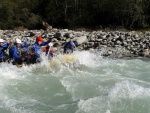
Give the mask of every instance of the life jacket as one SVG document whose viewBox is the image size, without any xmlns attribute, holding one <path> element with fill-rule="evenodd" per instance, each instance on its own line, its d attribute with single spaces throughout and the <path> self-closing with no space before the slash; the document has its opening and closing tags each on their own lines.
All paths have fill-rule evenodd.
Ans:
<svg viewBox="0 0 150 113">
<path fill-rule="evenodd" d="M 27 56 L 28 48 L 24 47 L 25 48 L 18 48 L 18 52 L 19 56 L 26 57 Z"/>
<path fill-rule="evenodd" d="M 53 55 L 54 54 L 54 50 L 53 49 L 49 49 L 49 47 L 48 45 L 45 49 L 46 54 L 50 53 L 48 54 Z"/>
<path fill-rule="evenodd" d="M 14 45 L 14 46 L 11 47 L 9 51 L 9 54 L 10 58 L 16 60 L 16 59 L 20 59 L 21 57 L 21 47 L 18 47 Z"/>
</svg>

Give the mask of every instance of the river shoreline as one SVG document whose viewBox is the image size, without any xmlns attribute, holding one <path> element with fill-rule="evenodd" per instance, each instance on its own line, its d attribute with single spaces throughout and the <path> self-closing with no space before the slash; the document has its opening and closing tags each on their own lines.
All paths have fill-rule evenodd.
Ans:
<svg viewBox="0 0 150 113">
<path fill-rule="evenodd" d="M 8 40 L 12 42 L 17 38 L 21 39 L 24 42 L 26 40 L 30 41 L 33 44 L 35 41 L 36 37 L 40 35 L 41 36 L 46 40 L 53 37 L 54 39 L 54 50 L 56 51 L 63 52 L 63 47 L 65 43 L 69 41 L 70 38 L 74 39 L 75 45 L 76 43 L 76 48 L 80 51 L 86 50 L 95 51 L 100 51 L 102 56 L 113 58 L 125 58 L 127 57 L 132 58 L 136 58 L 140 57 L 145 58 L 150 58 L 150 31 L 124 31 L 117 31 L 119 30 L 111 31 L 98 30 L 96 31 L 74 30 L 64 29 L 51 28 L 53 29 L 43 30 L 22 30 L 18 31 L 14 30 L 0 30 L 0 37 L 8 41 Z"/>
</svg>

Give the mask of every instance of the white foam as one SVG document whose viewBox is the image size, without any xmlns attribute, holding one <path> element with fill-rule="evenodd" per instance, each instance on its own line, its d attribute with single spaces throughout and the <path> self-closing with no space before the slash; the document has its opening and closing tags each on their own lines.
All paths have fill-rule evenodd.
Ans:
<svg viewBox="0 0 150 113">
<path fill-rule="evenodd" d="M 88 51 L 83 51 L 81 52 L 74 52 L 74 55 L 76 59 L 78 59 L 79 64 L 87 66 L 94 67 L 101 65 L 101 63 L 102 57 L 98 54 Z"/>
<path fill-rule="evenodd" d="M 106 99 L 104 98 L 106 97 L 93 97 L 95 98 L 90 98 L 86 100 L 80 100 L 78 104 L 78 109 L 76 113 L 111 113 L 110 110 L 109 106 L 108 108 L 108 103 Z"/>
<path fill-rule="evenodd" d="M 139 98 L 150 97 L 150 88 L 145 88 L 141 86 L 136 84 L 136 83 L 129 80 L 124 80 L 126 81 L 122 81 L 115 84 L 110 91 L 109 96 L 112 100 L 114 99 L 116 100 L 120 98 L 124 98 L 129 99 Z"/>
<path fill-rule="evenodd" d="M 32 109 L 32 104 L 38 103 L 32 98 L 28 97 L 24 98 L 27 102 L 24 102 L 23 98 L 17 96 L 22 96 L 19 91 L 13 94 L 18 94 L 18 95 L 13 98 L 8 90 L 11 88 L 16 88 L 15 86 L 19 87 L 19 83 L 25 82 L 22 85 L 33 87 L 31 86 L 42 82 L 43 87 L 43 89 L 47 90 L 46 88 L 50 86 L 43 86 L 45 77 L 41 82 L 40 76 L 55 76 L 62 84 L 66 90 L 68 94 L 70 94 L 74 102 L 79 100 L 78 105 L 78 109 L 76 113 L 111 113 L 111 110 L 117 109 L 119 108 L 114 108 L 113 104 L 116 104 L 119 99 L 123 99 L 127 100 L 141 98 L 149 98 L 150 88 L 145 86 L 145 81 L 140 78 L 141 76 L 145 76 L 146 80 L 148 81 L 149 70 L 150 64 L 144 62 L 139 60 L 119 60 L 103 59 L 98 53 L 94 53 L 87 51 L 81 52 L 74 52 L 72 56 L 75 60 L 78 67 L 76 68 L 74 67 L 74 63 L 68 63 L 66 67 L 59 59 L 54 57 L 54 59 L 58 65 L 54 66 L 51 65 L 46 56 L 42 55 L 43 61 L 39 64 L 28 66 L 23 66 L 22 68 L 18 68 L 10 64 L 0 64 L 0 77 L 1 75 L 0 84 L 0 99 L 3 103 L 0 104 L 4 109 L 9 109 L 13 112 L 18 112 L 23 113 L 32 112 L 34 113 L 34 109 Z M 57 92 L 54 97 L 64 98 L 62 97 L 66 94 Z M 26 109 L 16 104 L 20 103 L 24 106 L 28 104 Z M 37 92 L 33 93 L 33 95 L 38 95 Z M 42 100 L 42 96 L 38 98 Z M 13 92 L 18 91 L 14 89 Z M 148 87 L 150 85 L 146 83 Z M 141 82 L 137 81 L 141 80 Z M 63 59 L 62 57 L 59 58 Z"/>
</svg>

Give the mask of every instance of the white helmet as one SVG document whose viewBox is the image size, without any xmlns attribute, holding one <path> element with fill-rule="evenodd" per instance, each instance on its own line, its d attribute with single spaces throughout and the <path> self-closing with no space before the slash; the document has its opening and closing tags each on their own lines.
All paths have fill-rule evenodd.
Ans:
<svg viewBox="0 0 150 113">
<path fill-rule="evenodd" d="M 4 42 L 4 40 L 2 39 L 0 39 L 0 42 Z"/>
<path fill-rule="evenodd" d="M 20 39 L 16 39 L 16 41 L 15 42 L 19 44 L 21 44 L 22 43 Z"/>
<path fill-rule="evenodd" d="M 51 43 L 49 43 L 48 46 L 52 47 L 54 45 Z"/>
</svg>

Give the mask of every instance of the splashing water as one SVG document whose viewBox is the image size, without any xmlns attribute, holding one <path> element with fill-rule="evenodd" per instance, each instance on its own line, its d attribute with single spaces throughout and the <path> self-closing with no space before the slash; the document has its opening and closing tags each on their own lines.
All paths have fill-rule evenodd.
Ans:
<svg viewBox="0 0 150 113">
<path fill-rule="evenodd" d="M 10 64 L 1 64 L 0 67 L 1 76 L 0 83 L 0 113 L 149 113 L 150 111 L 150 79 L 149 75 L 150 71 L 150 61 L 148 60 L 132 59 L 128 60 L 124 59 L 117 59 L 115 60 L 106 58 L 102 58 L 99 52 L 92 52 L 84 51 L 82 52 L 75 52 L 69 55 L 59 55 L 49 62 L 43 54 L 43 61 L 39 64 L 34 65 L 30 66 L 23 66 L 22 68 L 18 68 Z"/>
</svg>

